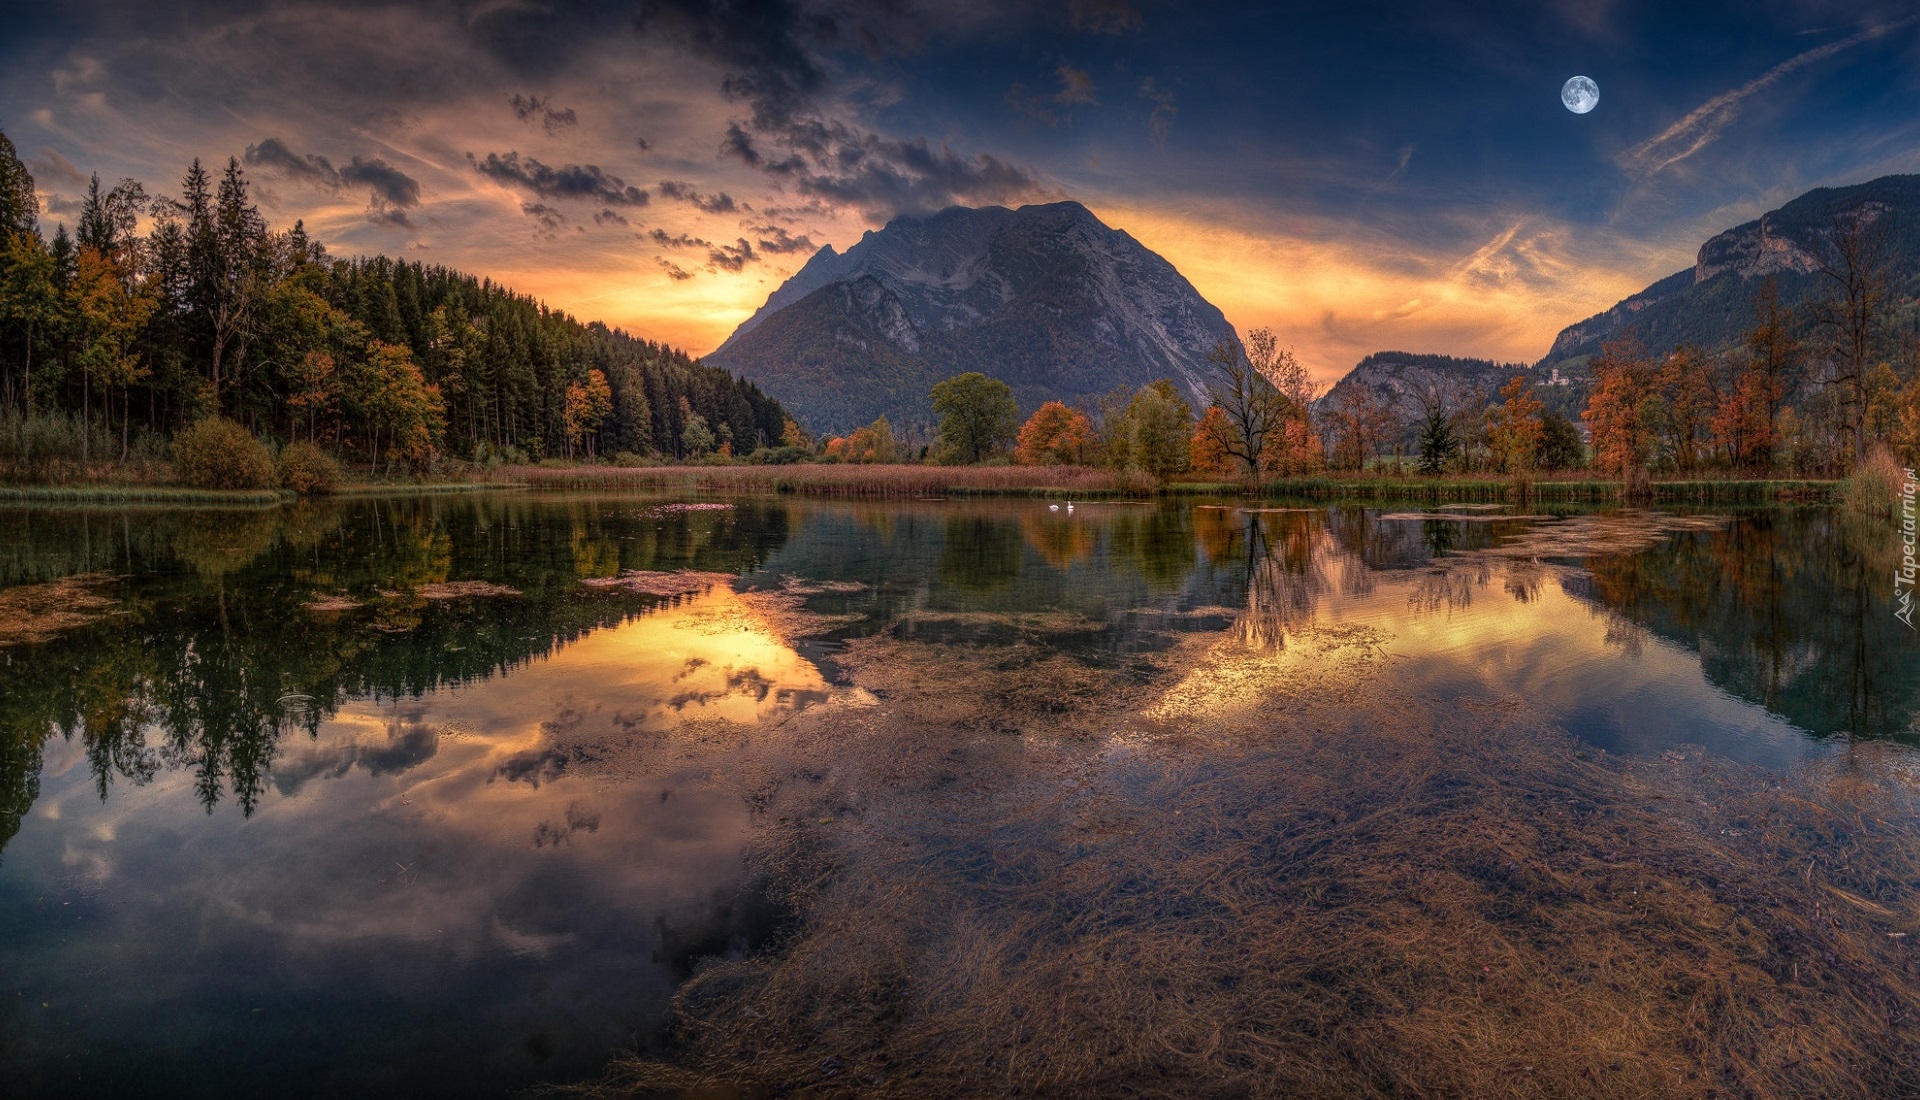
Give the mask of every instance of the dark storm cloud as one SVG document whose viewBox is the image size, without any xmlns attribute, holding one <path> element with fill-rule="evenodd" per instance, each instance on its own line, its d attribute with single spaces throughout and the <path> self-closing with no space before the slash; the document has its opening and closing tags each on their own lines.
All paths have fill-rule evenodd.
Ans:
<svg viewBox="0 0 1920 1100">
<path fill-rule="evenodd" d="M 770 254 L 810 253 L 816 251 L 818 247 L 809 235 L 795 236 L 783 227 L 769 224 L 765 225 L 749 225 L 748 229 L 756 235 L 756 243 L 760 251 Z"/>
<path fill-rule="evenodd" d="M 337 192 L 360 190 L 369 196 L 369 219 L 378 224 L 412 228 L 406 211 L 421 204 L 421 191 L 418 181 L 378 157 L 353 156 L 347 164 L 336 169 L 329 159 L 321 155 L 297 153 L 279 138 L 269 138 L 245 148 L 244 163 L 290 179 Z"/>
<path fill-rule="evenodd" d="M 740 208 L 733 198 L 724 191 L 708 197 L 694 189 L 694 185 L 685 181 L 663 180 L 658 183 L 658 190 L 663 197 L 683 201 L 708 214 L 729 214 L 737 212 Z"/>
<path fill-rule="evenodd" d="M 664 247 L 676 249 L 691 248 L 708 248 L 712 247 L 709 241 L 685 234 L 671 235 L 661 228 L 654 228 L 648 234 L 649 238 Z"/>
<path fill-rule="evenodd" d="M 507 100 L 518 120 L 527 123 L 538 123 L 549 136 L 555 136 L 564 131 L 578 126 L 578 116 L 573 108 L 555 108 L 547 97 L 515 94 Z"/>
<path fill-rule="evenodd" d="M 596 165 L 575 165 L 549 166 L 530 156 L 522 158 L 516 150 L 504 154 L 490 153 L 482 161 L 469 152 L 466 158 L 480 174 L 505 185 L 521 188 L 541 197 L 559 199 L 584 199 L 608 207 L 645 205 L 651 200 L 648 192 L 628 185 L 619 177 L 604 172 Z"/>
<path fill-rule="evenodd" d="M 713 267 L 737 273 L 750 264 L 760 262 L 760 257 L 755 251 L 753 245 L 744 238 L 739 238 L 736 244 L 730 245 L 723 244 L 715 247 L 709 253 L 709 262 Z"/>
<path fill-rule="evenodd" d="M 544 203 L 528 202 L 521 205 L 522 213 L 534 221 L 536 236 L 551 238 L 561 231 L 570 228 L 571 224 L 562 212 Z"/>
<path fill-rule="evenodd" d="M 831 116 L 816 101 L 827 75 L 817 51 L 856 40 L 872 53 L 890 45 L 879 27 L 899 27 L 898 14 L 889 3 L 856 4 L 828 15 L 785 0 L 666 0 L 646 6 L 636 24 L 643 35 L 670 41 L 727 70 L 720 89 L 729 100 L 747 105 L 750 116 L 730 123 L 721 151 L 804 193 L 884 221 L 898 214 L 930 212 L 952 204 L 998 203 L 1038 197 L 1046 193 L 1036 172 L 985 153 L 969 157 L 944 146 L 935 152 L 924 138 L 893 139 Z"/>
<path fill-rule="evenodd" d="M 793 151 L 777 161 L 768 157 L 751 137 L 736 128 L 730 134 L 729 152 L 780 179 L 802 194 L 856 210 L 875 220 L 886 220 L 896 215 L 933 212 L 952 204 L 983 205 L 1020 202 L 1049 195 L 1035 172 L 984 152 L 970 157 L 943 146 L 935 150 L 925 139 L 893 139 L 834 121 L 810 119 L 773 137 Z"/>
</svg>

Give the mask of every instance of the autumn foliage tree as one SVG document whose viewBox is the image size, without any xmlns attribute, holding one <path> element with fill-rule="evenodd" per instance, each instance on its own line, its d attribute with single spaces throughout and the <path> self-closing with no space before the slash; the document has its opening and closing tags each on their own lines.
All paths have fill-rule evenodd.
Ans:
<svg viewBox="0 0 1920 1100">
<path fill-rule="evenodd" d="M 1224 442 L 1230 429 L 1223 410 L 1217 405 L 1211 405 L 1205 412 L 1195 426 L 1189 445 L 1189 470 L 1205 477 L 1226 478 L 1234 476 L 1236 472 L 1234 458 L 1228 451 Z"/>
<path fill-rule="evenodd" d="M 570 384 L 566 392 L 563 413 L 570 458 L 574 449 L 583 445 L 588 459 L 595 458 L 595 443 L 600 426 L 611 412 L 613 407 L 611 389 L 605 375 L 595 368 L 589 371 L 584 384 L 577 382 Z"/>
<path fill-rule="evenodd" d="M 1500 391 L 1503 403 L 1489 411 L 1487 431 L 1490 449 L 1495 463 L 1502 472 L 1513 474 L 1524 473 L 1534 468 L 1543 432 L 1542 403 L 1533 394 L 1525 375 L 1515 374 Z"/>
<path fill-rule="evenodd" d="M 1658 370 L 1637 338 L 1630 336 L 1604 343 L 1602 351 L 1591 363 L 1594 382 L 1587 407 L 1582 415 L 1589 427 L 1597 466 L 1606 471 L 1624 474 L 1644 469 L 1650 459 L 1655 427 Z"/>
<path fill-rule="evenodd" d="M 1799 357 L 1799 345 L 1789 329 L 1787 311 L 1781 307 L 1777 279 L 1769 275 L 1754 299 L 1754 324 L 1744 333 L 1745 358 L 1735 362 L 1727 385 L 1721 393 L 1709 427 L 1716 446 L 1732 464 L 1747 468 L 1772 467 L 1781 444 L 1779 421 L 1787 390 L 1788 375 Z"/>
<path fill-rule="evenodd" d="M 373 461 L 391 467 L 399 460 L 419 469 L 430 462 L 438 450 L 445 428 L 445 406 L 438 386 L 427 383 L 409 348 L 376 340 L 367 348 L 367 353 L 349 372 L 346 384 L 346 399 L 366 428 L 365 442 Z"/>
<path fill-rule="evenodd" d="M 1093 455 L 1096 439 L 1091 421 L 1087 416 L 1057 401 L 1050 401 L 1043 404 L 1026 422 L 1020 430 L 1015 451 L 1015 462 L 1029 466 L 1058 465 L 1079 465 L 1088 463 Z"/>
<path fill-rule="evenodd" d="M 1675 350 L 1661 365 L 1656 381 L 1662 407 L 1658 425 L 1664 438 L 1666 454 L 1674 467 L 1682 471 L 1692 471 L 1699 466 L 1710 443 L 1711 422 L 1720 399 L 1712 360 L 1693 345 L 1687 343 Z"/>
</svg>

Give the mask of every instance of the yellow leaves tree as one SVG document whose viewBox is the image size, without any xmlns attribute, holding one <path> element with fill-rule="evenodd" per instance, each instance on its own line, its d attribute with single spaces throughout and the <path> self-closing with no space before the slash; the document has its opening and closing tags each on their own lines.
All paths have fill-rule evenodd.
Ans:
<svg viewBox="0 0 1920 1100">
<path fill-rule="evenodd" d="M 445 406 L 438 386 L 427 384 L 410 350 L 405 346 L 374 340 L 368 344 L 365 355 L 350 373 L 346 388 L 347 399 L 367 431 L 369 448 L 374 462 L 403 460 L 415 467 L 423 466 L 434 457 L 445 430 Z"/>
<path fill-rule="evenodd" d="M 605 375 L 599 369 L 591 369 L 583 386 L 580 382 L 571 383 L 566 390 L 563 407 L 563 419 L 568 445 L 568 457 L 572 457 L 575 448 L 583 445 L 589 460 L 595 457 L 597 436 L 600 427 L 612 411 L 612 392 Z"/>
<path fill-rule="evenodd" d="M 127 453 L 128 395 L 131 386 L 150 374 L 132 348 L 155 306 L 152 296 L 131 288 L 119 264 L 105 253 L 89 246 L 80 248 L 73 279 L 67 291 L 80 349 L 77 359 L 82 370 L 83 425 L 90 420 L 90 394 L 97 386 L 109 400 L 113 387 L 120 387 L 122 399 L 122 460 Z M 82 431 L 82 457 L 86 461 L 89 431 Z M 108 417 L 111 429 L 110 404 L 105 403 Z"/>
<path fill-rule="evenodd" d="M 1015 454 L 1016 463 L 1029 466 L 1086 464 L 1092 457 L 1096 439 L 1092 424 L 1088 417 L 1058 401 L 1050 401 L 1043 404 L 1020 429 Z"/>
<path fill-rule="evenodd" d="M 896 446 L 889 422 L 882 416 L 868 426 L 856 430 L 846 438 L 844 452 L 841 456 L 844 461 L 866 464 L 890 464 L 896 460 Z"/>
<path fill-rule="evenodd" d="M 1533 468 L 1544 429 L 1541 413 L 1543 405 L 1533 394 L 1525 376 L 1517 374 L 1499 391 L 1504 403 L 1488 412 L 1488 429 L 1489 446 L 1495 462 L 1502 472 L 1514 474 L 1525 473 Z"/>
</svg>

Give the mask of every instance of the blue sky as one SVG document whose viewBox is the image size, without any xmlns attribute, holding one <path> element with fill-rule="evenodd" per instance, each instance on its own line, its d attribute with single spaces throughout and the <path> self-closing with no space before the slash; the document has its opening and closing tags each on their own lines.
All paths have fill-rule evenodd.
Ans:
<svg viewBox="0 0 1920 1100">
<path fill-rule="evenodd" d="M 0 48 L 0 123 L 37 175 L 48 222 L 69 221 L 88 172 L 171 191 L 189 159 L 242 158 L 272 221 L 301 219 L 338 254 L 386 252 L 487 273 L 567 310 L 705 352 L 822 243 L 845 247 L 892 216 L 944 206 L 1077 199 L 1172 260 L 1242 329 L 1270 325 L 1326 380 L 1381 348 L 1537 359 L 1556 330 L 1689 263 L 1703 238 L 1814 187 L 1920 170 L 1920 15 L 1910 3 L 1375 2 L 1233 5 L 1121 0 L 948 4 L 901 0 L 661 0 L 633 3 L 105 1 L 16 12 Z M 1565 111 L 1557 91 L 1576 72 L 1596 79 L 1603 98 L 1591 115 Z"/>
</svg>

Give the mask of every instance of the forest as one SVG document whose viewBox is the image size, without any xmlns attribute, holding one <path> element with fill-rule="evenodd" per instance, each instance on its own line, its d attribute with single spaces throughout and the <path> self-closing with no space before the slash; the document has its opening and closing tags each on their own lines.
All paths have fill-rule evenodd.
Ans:
<svg viewBox="0 0 1920 1100">
<path fill-rule="evenodd" d="M 249 180 L 235 158 L 217 178 L 195 159 L 174 195 L 152 194 L 136 179 L 105 187 L 95 175 L 72 233 L 64 223 L 45 232 L 32 175 L 0 132 L 0 428 L 0 463 L 11 480 L 45 479 L 50 463 L 113 464 L 124 470 L 161 464 L 170 439 L 198 420 L 226 417 L 275 445 L 303 442 L 377 470 L 420 472 L 448 458 L 487 464 L 571 457 L 691 458 L 748 453 L 779 441 L 788 423 L 782 406 L 756 388 L 673 349 L 594 322 L 585 323 L 483 277 L 388 257 L 336 259 L 299 224 L 271 228 L 251 198 Z"/>
</svg>

